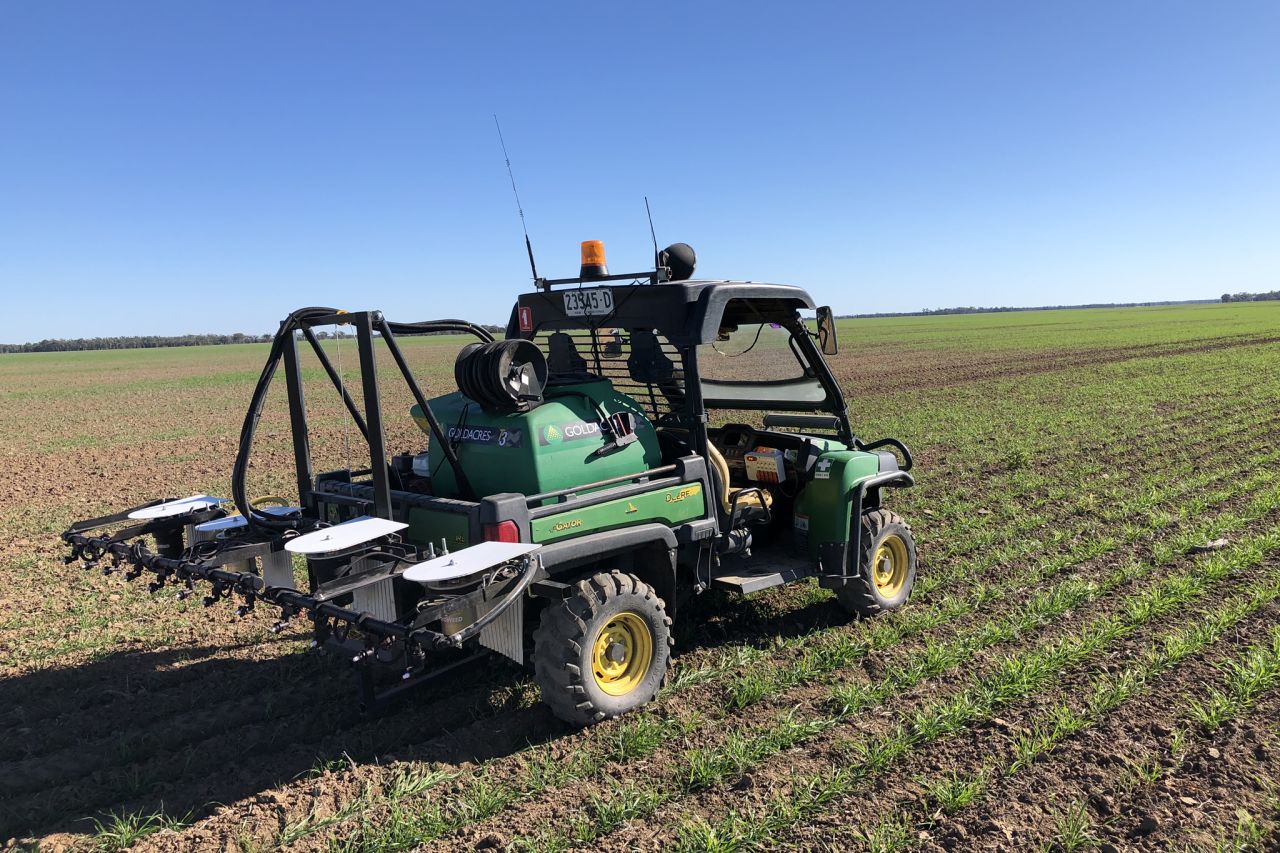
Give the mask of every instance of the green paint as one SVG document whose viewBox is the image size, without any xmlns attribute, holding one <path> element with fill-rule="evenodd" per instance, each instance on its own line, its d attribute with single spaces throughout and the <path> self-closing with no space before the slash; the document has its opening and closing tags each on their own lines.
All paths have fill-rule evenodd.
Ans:
<svg viewBox="0 0 1280 853">
<path fill-rule="evenodd" d="M 435 511 L 421 507 L 411 507 L 406 520 L 409 526 L 404 532 L 404 538 L 415 544 L 425 545 L 429 542 L 439 546 L 441 538 L 446 539 L 450 552 L 469 545 L 469 521 L 467 516 L 456 513 Z"/>
<path fill-rule="evenodd" d="M 817 559 L 820 545 L 829 542 L 843 542 L 849 540 L 852 509 L 852 493 L 859 482 L 879 472 L 879 458 L 876 454 L 862 451 L 839 450 L 823 453 L 816 462 L 815 479 L 807 484 L 796 501 L 794 523 L 798 539 L 806 542 L 805 552 L 812 558 Z"/>
<path fill-rule="evenodd" d="M 532 521 L 532 538 L 534 542 L 543 543 L 650 522 L 660 522 L 671 526 L 706 516 L 706 504 L 701 483 L 695 483 L 658 490 L 629 498 L 621 498 L 573 511 L 568 511 Z"/>
<path fill-rule="evenodd" d="M 489 412 L 457 392 L 430 400 L 431 408 L 451 439 L 459 459 L 477 495 L 512 493 L 531 495 L 550 491 L 576 489 L 584 484 L 642 472 L 662 464 L 657 432 L 634 399 L 615 390 L 607 379 L 550 387 L 545 403 L 525 413 Z M 461 492 L 439 443 L 431 439 L 428 452 L 433 494 L 443 497 L 462 497 Z M 635 442 L 611 450 L 599 426 L 601 414 L 612 414 L 628 412 L 636 416 Z M 410 413 L 425 433 L 429 427 L 419 407 L 414 406 Z"/>
</svg>

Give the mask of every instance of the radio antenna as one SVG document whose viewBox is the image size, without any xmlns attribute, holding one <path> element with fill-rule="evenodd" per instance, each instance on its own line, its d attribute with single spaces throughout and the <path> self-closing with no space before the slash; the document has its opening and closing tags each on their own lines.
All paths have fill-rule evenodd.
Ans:
<svg viewBox="0 0 1280 853">
<path fill-rule="evenodd" d="M 648 219 L 654 251 L 654 261 L 655 271 L 660 270 L 660 262 L 658 246 L 649 201 L 646 194 L 644 197 L 646 212 Z"/>
<path fill-rule="evenodd" d="M 505 144 L 497 115 L 494 113 L 495 126 L 497 130 L 506 166 L 515 198 L 525 240 L 528 257 L 534 282 L 537 283 L 538 277 L 533 253 L 525 219 L 508 153 Z"/>
</svg>

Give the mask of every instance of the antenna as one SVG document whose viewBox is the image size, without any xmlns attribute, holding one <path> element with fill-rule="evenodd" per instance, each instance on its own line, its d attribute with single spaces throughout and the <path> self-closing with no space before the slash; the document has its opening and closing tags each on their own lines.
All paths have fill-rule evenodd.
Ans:
<svg viewBox="0 0 1280 853">
<path fill-rule="evenodd" d="M 649 201 L 646 194 L 644 198 L 646 210 L 650 228 L 654 251 L 654 260 L 655 270 L 659 270 L 661 265 L 660 260 L 657 240 L 650 208 Z"/>
<path fill-rule="evenodd" d="M 502 149 L 506 166 L 517 205 L 518 212 L 526 244 L 526 248 L 534 282 L 538 281 L 538 275 L 521 203 L 516 185 L 512 168 L 501 130 L 497 115 L 493 114 Z"/>
</svg>

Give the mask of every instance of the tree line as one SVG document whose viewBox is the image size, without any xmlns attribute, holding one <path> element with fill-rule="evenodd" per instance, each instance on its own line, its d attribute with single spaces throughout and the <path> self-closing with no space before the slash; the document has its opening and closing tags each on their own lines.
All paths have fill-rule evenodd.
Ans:
<svg viewBox="0 0 1280 853">
<path fill-rule="evenodd" d="M 1108 308 L 1149 307 L 1190 304 L 1212 303 L 1213 299 L 1185 300 L 1118 303 L 1100 303 L 1014 307 L 1010 306 L 988 307 L 964 306 L 946 308 L 928 309 L 912 312 L 888 312 L 841 315 L 842 318 L 883 318 L 946 315 L 989 313 L 1027 312 L 1057 310 Z M 1230 301 L 1224 295 L 1223 301 Z"/>
<path fill-rule="evenodd" d="M 274 336 L 270 334 L 257 335 L 241 333 L 227 334 L 192 334 L 176 336 L 127 336 L 61 339 L 46 339 L 36 342 L 20 344 L 0 344 L 0 354 L 12 353 L 63 352 L 102 350 L 140 349 L 271 342 Z M 343 331 L 331 332 L 316 330 L 317 339 L 346 339 L 354 337 L 354 333 Z M 483 324 L 483 328 L 493 333 L 500 334 L 505 331 L 502 326 Z"/>
<path fill-rule="evenodd" d="M 46 339 L 36 342 L 20 344 L 0 344 L 0 353 L 60 352 L 99 350 L 139 349 L 268 342 L 272 340 L 272 335 L 235 334 L 194 334 L 175 336 L 123 336 L 67 339 Z"/>
<path fill-rule="evenodd" d="M 1238 302 L 1248 302 L 1274 300 L 1280 300 L 1280 290 L 1273 290 L 1273 291 L 1255 294 L 1244 292 L 1234 294 L 1224 293 L 1221 297 L 1221 302 L 1225 303 Z"/>
</svg>

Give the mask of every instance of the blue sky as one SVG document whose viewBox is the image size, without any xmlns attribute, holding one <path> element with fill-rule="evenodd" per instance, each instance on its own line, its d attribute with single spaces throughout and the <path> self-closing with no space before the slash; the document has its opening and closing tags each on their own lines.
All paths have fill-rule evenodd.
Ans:
<svg viewBox="0 0 1280 853">
<path fill-rule="evenodd" d="M 491 115 L 500 116 L 542 273 L 574 274 L 580 239 L 604 239 L 613 271 L 645 267 L 651 256 L 642 196 L 652 201 L 660 242 L 687 241 L 699 251 L 701 275 L 799 283 L 842 313 L 976 304 L 1014 305 L 1197 298 L 1280 286 L 1280 6 L 1273 2 L 940 2 L 611 4 L 378 2 L 0 2 L 0 289 L 6 300 L 0 342 L 93 335 L 273 330 L 283 312 L 306 304 L 381 308 L 400 320 L 455 316 L 500 322 L 529 278 L 519 226 Z"/>
</svg>

